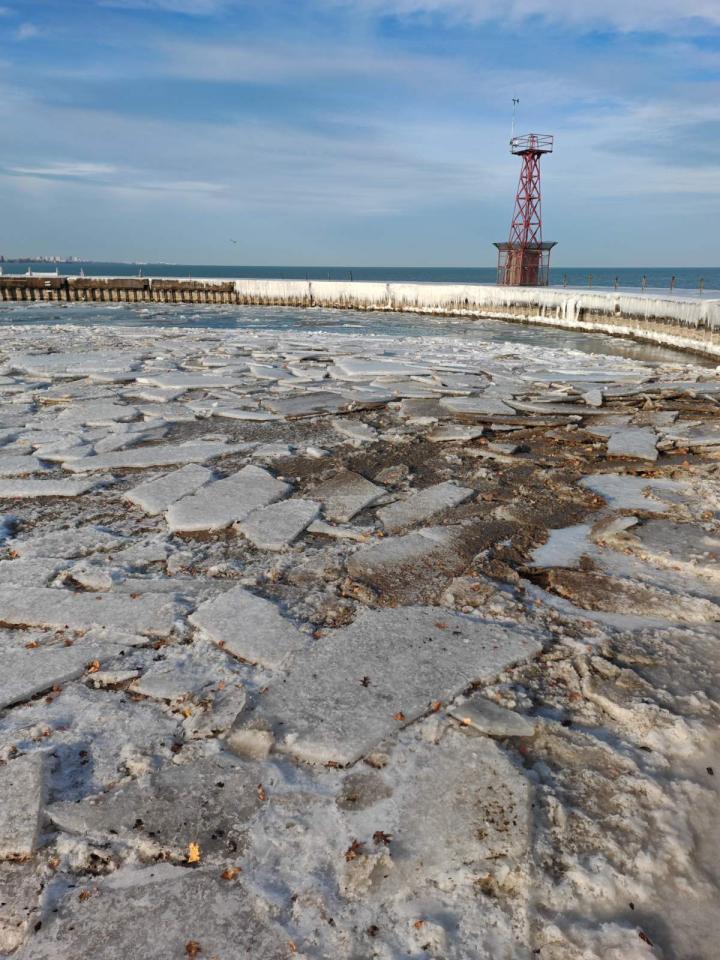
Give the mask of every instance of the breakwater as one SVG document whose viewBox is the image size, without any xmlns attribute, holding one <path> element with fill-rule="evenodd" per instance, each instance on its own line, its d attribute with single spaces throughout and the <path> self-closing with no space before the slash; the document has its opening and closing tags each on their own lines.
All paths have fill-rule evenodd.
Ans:
<svg viewBox="0 0 720 960">
<path fill-rule="evenodd" d="M 0 276 L 0 299 L 7 301 L 116 302 L 148 302 L 190 304 L 242 304 L 392 311 L 497 319 L 527 323 L 535 323 L 627 337 L 720 357 L 720 299 L 623 293 L 618 292 L 502 287 L 486 285 L 278 280 L 39 276 Z"/>
</svg>

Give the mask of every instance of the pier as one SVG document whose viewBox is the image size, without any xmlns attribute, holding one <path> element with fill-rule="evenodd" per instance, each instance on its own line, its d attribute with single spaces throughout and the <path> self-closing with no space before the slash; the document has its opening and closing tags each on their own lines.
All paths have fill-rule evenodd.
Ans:
<svg viewBox="0 0 720 960">
<path fill-rule="evenodd" d="M 511 287 L 486 285 L 279 280 L 99 277 L 0 275 L 0 301 L 98 302 L 208 304 L 310 307 L 420 313 L 472 318 L 489 318 L 546 325 L 634 338 L 720 358 L 720 298 L 609 291 Z"/>
</svg>

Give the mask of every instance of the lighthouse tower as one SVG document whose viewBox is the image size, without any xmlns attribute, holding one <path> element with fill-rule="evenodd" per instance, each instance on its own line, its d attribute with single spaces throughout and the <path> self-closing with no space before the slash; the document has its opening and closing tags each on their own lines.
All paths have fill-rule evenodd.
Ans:
<svg viewBox="0 0 720 960">
<path fill-rule="evenodd" d="M 548 286 L 550 253 L 556 242 L 543 242 L 542 231 L 540 160 L 542 155 L 553 152 L 553 135 L 529 134 L 512 138 L 510 145 L 512 154 L 522 157 L 522 165 L 515 203 L 514 213 L 508 242 L 494 244 L 498 250 L 498 267 L 497 282 L 501 285 L 532 286 Z"/>
</svg>

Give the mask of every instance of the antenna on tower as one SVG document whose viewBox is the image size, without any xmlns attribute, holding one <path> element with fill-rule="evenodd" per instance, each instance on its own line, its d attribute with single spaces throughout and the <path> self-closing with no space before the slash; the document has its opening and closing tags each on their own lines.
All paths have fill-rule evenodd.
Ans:
<svg viewBox="0 0 720 960">
<path fill-rule="evenodd" d="M 512 122 L 512 139 L 516 138 L 515 137 L 517 105 L 518 106 L 520 102 L 519 98 L 513 97 L 512 101 L 513 105 Z"/>
</svg>

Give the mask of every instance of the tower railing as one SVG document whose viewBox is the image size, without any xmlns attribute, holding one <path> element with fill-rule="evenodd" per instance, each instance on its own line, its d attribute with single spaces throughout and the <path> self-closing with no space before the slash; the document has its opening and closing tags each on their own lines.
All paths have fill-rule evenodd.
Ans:
<svg viewBox="0 0 720 960">
<path fill-rule="evenodd" d="M 510 140 L 511 153 L 517 155 L 523 155 L 527 153 L 534 153 L 543 154 L 553 152 L 554 144 L 554 135 L 532 134 L 514 137 Z"/>
</svg>

